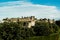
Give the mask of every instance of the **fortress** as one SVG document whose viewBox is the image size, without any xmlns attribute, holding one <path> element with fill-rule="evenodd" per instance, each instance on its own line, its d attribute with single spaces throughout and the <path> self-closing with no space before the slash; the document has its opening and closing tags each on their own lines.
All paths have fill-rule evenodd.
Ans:
<svg viewBox="0 0 60 40">
<path fill-rule="evenodd" d="M 10 22 L 8 23 L 13 22 L 23 22 L 23 26 L 25 27 L 28 26 L 26 27 L 31 28 L 31 26 L 34 26 L 36 21 L 41 22 L 47 22 L 54 23 L 54 20 L 46 19 L 47 18 L 42 19 L 38 19 L 34 17 L 36 16 L 29 16 L 31 17 L 26 17 L 16 18 L 12 18 L 8 19 L 10 18 L 3 19 L 4 22 Z"/>
</svg>

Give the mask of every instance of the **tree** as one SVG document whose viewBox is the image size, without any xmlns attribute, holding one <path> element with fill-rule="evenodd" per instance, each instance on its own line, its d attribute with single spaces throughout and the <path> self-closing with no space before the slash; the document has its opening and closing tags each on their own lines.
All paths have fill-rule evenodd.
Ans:
<svg viewBox="0 0 60 40">
<path fill-rule="evenodd" d="M 20 27 L 18 27 L 16 23 L 3 23 L 3 25 L 4 26 L 0 27 L 0 36 L 1 40 L 3 39 L 4 40 L 20 40 Z"/>
<path fill-rule="evenodd" d="M 36 34 L 36 36 L 45 36 L 50 35 L 51 31 L 50 32 L 49 25 L 48 24 L 43 22 L 44 23 L 40 22 L 36 22 L 36 23 L 34 27 L 34 31 Z"/>
<path fill-rule="evenodd" d="M 60 20 L 57 20 L 56 23 L 60 28 Z"/>
</svg>

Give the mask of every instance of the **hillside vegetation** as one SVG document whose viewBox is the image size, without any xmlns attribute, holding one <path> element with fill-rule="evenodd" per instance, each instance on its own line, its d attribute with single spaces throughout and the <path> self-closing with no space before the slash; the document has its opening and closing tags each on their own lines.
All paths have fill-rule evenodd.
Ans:
<svg viewBox="0 0 60 40">
<path fill-rule="evenodd" d="M 5 22 L 4 23 L 0 23 L 0 40 L 46 40 L 50 39 L 48 40 L 58 40 L 59 36 L 59 26 L 54 23 L 50 24 L 51 23 L 41 22 L 36 22 L 35 26 L 32 26 L 32 28 L 22 27 L 22 24 L 21 26 L 22 23 L 17 23 L 19 22 L 15 23 L 13 22 L 9 23 Z M 48 39 L 47 39 L 47 38 L 48 38 Z"/>
</svg>

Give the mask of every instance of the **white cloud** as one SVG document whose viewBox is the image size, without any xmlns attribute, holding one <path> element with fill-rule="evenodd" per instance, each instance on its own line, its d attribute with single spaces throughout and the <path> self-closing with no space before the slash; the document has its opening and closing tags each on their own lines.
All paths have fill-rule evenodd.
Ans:
<svg viewBox="0 0 60 40">
<path fill-rule="evenodd" d="M 11 17 L 15 17 L 28 16 L 35 16 L 39 18 L 48 18 L 52 19 L 55 18 L 53 19 L 58 18 L 60 17 L 59 14 L 60 13 L 59 10 L 58 11 L 56 6 L 51 6 L 43 5 L 33 4 L 28 2 L 20 1 L 16 1 L 12 2 L 0 3 L 0 7 L 1 5 L 0 10 L 0 18 Z M 2 6 L 2 4 L 3 4 L 3 5 Z"/>
</svg>

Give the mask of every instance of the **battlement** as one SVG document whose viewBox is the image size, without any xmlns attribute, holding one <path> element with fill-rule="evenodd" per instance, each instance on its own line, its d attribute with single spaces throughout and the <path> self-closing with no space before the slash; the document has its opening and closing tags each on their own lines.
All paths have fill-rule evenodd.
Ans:
<svg viewBox="0 0 60 40">
<path fill-rule="evenodd" d="M 38 22 L 45 22 L 54 23 L 55 22 L 54 19 L 52 20 L 44 18 L 45 19 L 38 19 L 34 17 L 36 16 L 29 16 L 31 17 L 26 17 L 16 18 L 12 18 L 8 19 L 10 18 L 3 19 L 4 22 L 10 22 L 8 23 L 13 22 L 23 22 L 23 26 L 30 28 L 32 27 L 30 26 L 35 26 L 35 22 L 37 21 Z"/>
<path fill-rule="evenodd" d="M 23 21 L 31 21 L 35 20 L 35 16 L 30 16 L 32 17 L 26 17 L 16 18 L 12 18 L 8 19 L 10 18 L 3 19 L 4 22 L 12 22 Z"/>
</svg>

